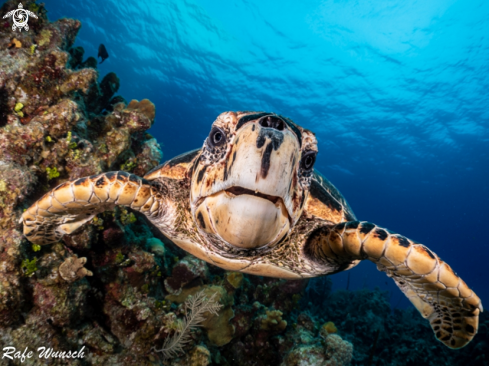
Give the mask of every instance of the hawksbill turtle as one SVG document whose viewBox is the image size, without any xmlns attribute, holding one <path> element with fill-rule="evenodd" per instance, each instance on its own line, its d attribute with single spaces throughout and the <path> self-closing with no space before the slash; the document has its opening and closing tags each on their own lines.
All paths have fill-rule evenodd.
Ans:
<svg viewBox="0 0 489 366">
<path fill-rule="evenodd" d="M 65 182 L 46 194 L 23 213 L 21 220 L 26 238 L 37 245 L 54 243 L 92 219 L 97 214 L 120 204 L 144 214 L 165 236 L 182 249 L 207 262 L 227 270 L 286 279 L 299 279 L 320 276 L 350 269 L 365 259 L 374 262 L 379 270 L 391 277 L 424 318 L 428 319 L 437 339 L 453 349 L 464 347 L 477 334 L 479 314 L 483 309 L 480 299 L 450 267 L 426 246 L 366 221 L 358 221 L 346 200 L 334 186 L 314 168 L 317 151 L 317 141 L 314 134 L 280 115 L 262 112 L 226 112 L 217 117 L 202 147 L 174 158 L 147 173 L 143 178 L 121 171 L 109 172 Z"/>
</svg>

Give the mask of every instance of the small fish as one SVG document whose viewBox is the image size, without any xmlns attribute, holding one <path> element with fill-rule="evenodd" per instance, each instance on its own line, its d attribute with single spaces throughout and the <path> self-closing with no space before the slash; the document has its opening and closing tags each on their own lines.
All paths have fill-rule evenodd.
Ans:
<svg viewBox="0 0 489 366">
<path fill-rule="evenodd" d="M 98 57 L 100 57 L 102 58 L 102 62 L 101 60 L 100 64 L 104 62 L 103 61 L 109 57 L 108 53 L 104 45 L 102 44 L 100 44 L 98 51 Z"/>
</svg>

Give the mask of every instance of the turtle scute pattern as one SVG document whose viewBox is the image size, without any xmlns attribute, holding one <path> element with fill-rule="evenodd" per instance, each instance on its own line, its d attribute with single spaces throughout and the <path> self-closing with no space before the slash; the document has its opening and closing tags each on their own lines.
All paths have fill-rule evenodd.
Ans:
<svg viewBox="0 0 489 366">
<path fill-rule="evenodd" d="M 150 218 L 157 216 L 162 208 L 161 194 L 156 185 L 135 175 L 120 171 L 118 172 L 110 172 L 78 179 L 66 182 L 51 190 L 24 212 L 21 219 L 24 225 L 24 235 L 32 242 L 38 244 L 48 244 L 57 242 L 66 234 L 71 233 L 90 220 L 97 214 L 106 210 L 113 209 L 115 205 L 123 205 L 143 213 Z"/>
<path fill-rule="evenodd" d="M 449 347 L 454 349 L 463 347 L 477 334 L 479 314 L 483 309 L 479 298 L 451 268 L 434 253 L 423 245 L 368 222 L 351 221 L 331 226 L 326 226 L 319 229 L 311 236 L 306 244 L 305 252 L 311 259 L 318 258 L 326 264 L 343 264 L 360 259 L 368 259 L 377 264 L 378 269 L 384 272 L 395 281 L 398 286 L 418 310 L 424 318 L 428 319 L 437 339 Z"/>
</svg>

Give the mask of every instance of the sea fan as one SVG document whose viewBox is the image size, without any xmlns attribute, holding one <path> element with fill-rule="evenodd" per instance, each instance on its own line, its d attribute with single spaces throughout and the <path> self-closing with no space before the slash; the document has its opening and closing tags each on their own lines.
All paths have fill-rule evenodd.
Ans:
<svg viewBox="0 0 489 366">
<path fill-rule="evenodd" d="M 191 330 L 202 325 L 200 324 L 205 320 L 204 313 L 208 312 L 217 315 L 222 306 L 215 300 L 216 292 L 208 299 L 205 296 L 204 290 L 203 290 L 189 297 L 185 302 L 186 316 L 182 322 L 178 324 L 178 327 L 174 335 L 166 338 L 161 349 L 153 348 L 157 352 L 161 352 L 164 358 L 172 358 L 183 352 L 183 347 L 191 340 L 190 335 Z"/>
</svg>

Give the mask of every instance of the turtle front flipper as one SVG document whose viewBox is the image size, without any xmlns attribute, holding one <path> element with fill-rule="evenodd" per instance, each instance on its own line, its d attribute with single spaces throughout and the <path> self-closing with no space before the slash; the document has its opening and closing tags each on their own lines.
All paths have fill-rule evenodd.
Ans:
<svg viewBox="0 0 489 366">
<path fill-rule="evenodd" d="M 57 242 L 66 234 L 70 234 L 85 223 L 93 218 L 96 214 L 112 209 L 117 205 L 126 206 L 143 213 L 150 219 L 161 213 L 163 206 L 161 190 L 150 182 L 135 175 L 120 171 L 118 172 L 110 172 L 66 182 L 53 189 L 37 201 L 22 214 L 21 221 L 23 225 L 23 231 L 28 240 L 37 244 L 48 244 Z"/>
<path fill-rule="evenodd" d="M 367 222 L 352 221 L 330 226 L 325 226 L 318 229 L 310 236 L 305 248 L 306 255 L 317 263 L 324 263 L 325 268 L 331 268 L 332 263 L 337 268 L 346 269 L 359 260 L 368 259 L 377 264 L 378 269 L 384 272 L 395 281 L 398 286 L 423 316 L 428 319 L 437 338 L 447 346 L 455 349 L 463 347 L 470 342 L 477 332 L 479 315 L 483 308 L 479 298 L 452 269 L 435 254 L 423 245 Z"/>
</svg>

